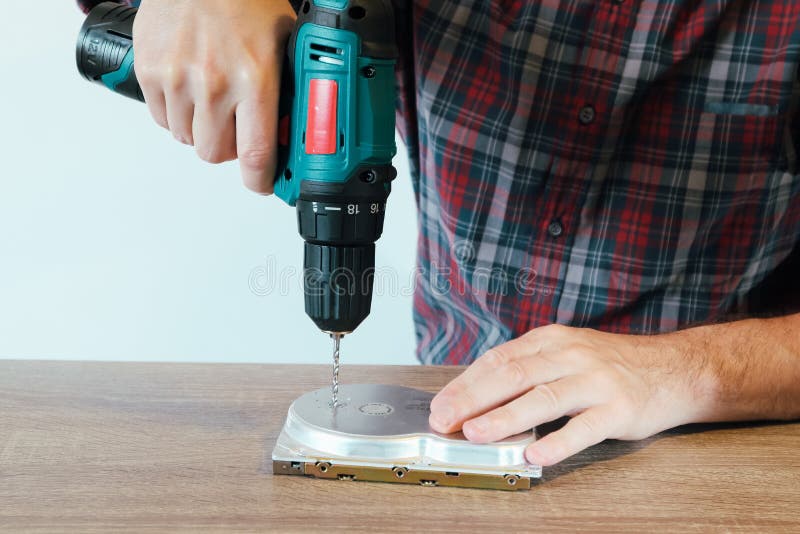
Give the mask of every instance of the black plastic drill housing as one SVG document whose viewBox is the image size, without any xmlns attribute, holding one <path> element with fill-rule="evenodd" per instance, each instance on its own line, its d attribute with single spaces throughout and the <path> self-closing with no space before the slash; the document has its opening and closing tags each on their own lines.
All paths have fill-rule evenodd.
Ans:
<svg viewBox="0 0 800 534">
<path fill-rule="evenodd" d="M 76 61 L 80 74 L 89 81 L 102 84 L 122 95 L 144 102 L 144 98 L 133 68 L 126 69 L 124 77 L 116 79 L 112 86 L 105 81 L 123 69 L 126 58 L 133 60 L 133 42 L 132 37 L 133 23 L 138 10 L 115 2 L 103 2 L 91 10 L 82 26 L 76 45 Z"/>
</svg>

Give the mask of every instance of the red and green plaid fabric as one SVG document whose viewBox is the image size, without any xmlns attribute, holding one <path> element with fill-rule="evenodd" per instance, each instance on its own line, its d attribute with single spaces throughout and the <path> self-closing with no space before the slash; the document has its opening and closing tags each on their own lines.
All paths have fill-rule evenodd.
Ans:
<svg viewBox="0 0 800 534">
<path fill-rule="evenodd" d="M 539 326 L 555 322 L 625 333 L 656 333 L 759 313 L 781 313 L 800 308 L 800 179 L 797 155 L 800 144 L 798 65 L 800 61 L 800 3 L 774 0 L 559 0 L 471 2 L 448 0 L 396 0 L 401 48 L 399 126 L 408 146 L 419 215 L 418 272 L 414 306 L 419 358 L 426 363 L 468 363 L 488 348 Z"/>
<path fill-rule="evenodd" d="M 418 279 L 414 301 L 419 357 L 424 363 L 468 363 L 488 348 L 542 325 L 557 323 L 626 333 L 659 333 L 762 311 L 776 313 L 800 305 L 800 180 L 797 157 L 800 140 L 798 65 L 800 58 L 800 2 L 730 0 L 556 0 L 479 2 L 414 0 L 400 6 L 402 44 L 400 129 L 409 147 L 419 212 Z"/>
</svg>

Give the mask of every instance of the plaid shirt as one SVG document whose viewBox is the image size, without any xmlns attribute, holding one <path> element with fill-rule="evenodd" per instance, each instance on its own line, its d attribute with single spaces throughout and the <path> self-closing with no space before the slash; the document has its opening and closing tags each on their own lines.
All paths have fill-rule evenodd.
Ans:
<svg viewBox="0 0 800 534">
<path fill-rule="evenodd" d="M 800 137 L 798 67 L 800 56 L 800 3 L 781 0 L 555 0 L 483 2 L 412 0 L 400 8 L 402 46 L 400 128 L 410 149 L 419 214 L 418 266 L 420 274 L 414 300 L 419 358 L 426 363 L 468 363 L 489 348 L 541 325 L 556 323 L 627 333 L 658 333 L 749 314 L 756 308 L 774 313 L 800 305 L 800 178 L 797 159 Z"/>
<path fill-rule="evenodd" d="M 470 2 L 451 0 L 396 0 L 400 43 L 398 123 L 409 149 L 419 217 L 418 273 L 414 304 L 419 358 L 426 363 L 468 363 L 490 347 L 544 324 L 557 323 L 628 333 L 656 333 L 763 312 L 782 313 L 800 307 L 800 178 L 797 158 L 800 136 L 798 65 L 800 61 L 800 3 L 777 0 L 561 0 Z"/>
</svg>

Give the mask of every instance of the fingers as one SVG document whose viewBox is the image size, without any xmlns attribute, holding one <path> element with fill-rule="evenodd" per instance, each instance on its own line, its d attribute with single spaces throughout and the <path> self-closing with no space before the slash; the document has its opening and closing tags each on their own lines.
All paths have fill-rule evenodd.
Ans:
<svg viewBox="0 0 800 534">
<path fill-rule="evenodd" d="M 277 99 L 277 92 L 260 97 L 247 99 L 238 105 L 236 111 L 236 146 L 243 183 L 246 187 L 255 192 L 263 194 L 271 194 L 273 190 L 273 185 L 276 162 L 276 141 L 277 129 L 276 104 L 269 99 Z"/>
<path fill-rule="evenodd" d="M 462 387 L 469 386 L 475 382 L 481 380 L 487 373 L 504 366 L 510 361 L 526 356 L 532 356 L 542 351 L 541 341 L 530 333 L 511 340 L 489 350 L 473 362 L 464 373 L 447 385 L 442 391 L 446 391 L 451 386 Z"/>
<path fill-rule="evenodd" d="M 149 111 L 155 122 L 161 127 L 169 130 L 169 126 L 167 112 L 165 96 L 160 87 L 145 83 L 140 81 L 140 86 Z"/>
<path fill-rule="evenodd" d="M 176 140 L 184 144 L 190 145 L 194 145 L 193 129 L 194 111 L 194 103 L 188 96 L 179 92 L 167 92 L 165 96 L 167 120 L 169 128 Z"/>
<path fill-rule="evenodd" d="M 554 382 L 538 385 L 523 395 L 504 405 L 474 419 L 469 420 L 463 424 L 463 432 L 471 442 L 488 443 L 527 431 L 540 424 L 554 420 L 567 414 L 584 410 L 596 402 L 596 390 L 585 376 L 571 376 Z"/>
<path fill-rule="evenodd" d="M 615 414 L 610 405 L 602 405 L 588 410 L 574 417 L 562 428 L 544 437 L 528 446 L 525 453 L 526 458 L 530 463 L 543 466 L 551 466 L 591 446 L 601 442 L 610 436 L 613 431 L 615 423 Z"/>
<path fill-rule="evenodd" d="M 554 381 L 564 376 L 567 371 L 565 366 L 556 365 L 548 359 L 535 357 L 542 351 L 545 341 L 542 337 L 526 335 L 492 349 L 478 359 L 461 375 L 448 384 L 431 402 L 430 426 L 438 432 L 449 433 L 458 430 L 464 421 L 494 408 L 503 403 L 513 399 L 537 385 Z"/>
<path fill-rule="evenodd" d="M 142 38 L 137 38 L 138 28 L 134 22 L 134 40 L 136 51 L 136 58 L 133 68 L 148 109 L 154 121 L 163 128 L 169 129 L 166 102 L 162 81 L 162 76 L 159 67 L 154 64 L 156 63 L 142 58 L 142 56 L 146 56 L 146 51 L 141 51 L 138 43 L 142 41 Z"/>
<path fill-rule="evenodd" d="M 234 111 L 231 107 L 222 103 L 216 103 L 208 100 L 195 105 L 192 133 L 195 146 L 198 156 L 209 163 L 220 163 L 236 159 L 236 129 Z"/>
<path fill-rule="evenodd" d="M 240 157 L 245 185 L 261 193 L 271 193 L 276 156 L 275 144 L 281 63 L 296 16 L 289 2 L 238 1 L 234 2 L 176 0 L 168 2 L 143 2 L 133 24 L 133 41 L 136 52 L 135 69 L 144 96 L 154 120 L 163 127 L 171 130 L 175 138 L 184 143 L 194 145 L 200 157 L 208 162 L 219 163 Z"/>
</svg>

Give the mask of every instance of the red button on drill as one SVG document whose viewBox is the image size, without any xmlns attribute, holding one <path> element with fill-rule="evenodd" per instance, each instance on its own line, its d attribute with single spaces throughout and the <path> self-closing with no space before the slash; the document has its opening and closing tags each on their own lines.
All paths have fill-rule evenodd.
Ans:
<svg viewBox="0 0 800 534">
<path fill-rule="evenodd" d="M 323 79 L 310 79 L 306 135 L 306 153 L 318 155 L 323 154 L 332 154 L 336 153 L 337 137 L 337 120 L 338 84 L 335 80 Z"/>
</svg>

